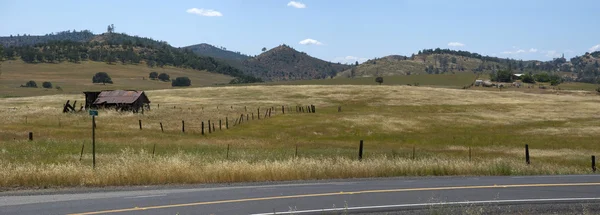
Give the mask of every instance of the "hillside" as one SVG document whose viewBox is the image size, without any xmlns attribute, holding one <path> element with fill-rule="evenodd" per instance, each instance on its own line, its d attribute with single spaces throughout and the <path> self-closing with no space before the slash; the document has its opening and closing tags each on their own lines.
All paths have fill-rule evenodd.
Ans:
<svg viewBox="0 0 600 215">
<path fill-rule="evenodd" d="M 78 63 L 65 62 L 59 63 L 42 63 L 34 64 L 26 63 L 20 60 L 3 61 L 1 65 L 0 82 L 0 97 L 12 97 L 42 95 L 65 93 L 80 93 L 87 90 L 120 89 L 134 89 L 138 90 L 167 89 L 172 88 L 171 83 L 153 80 L 149 80 L 148 76 L 150 72 L 167 73 L 173 79 L 177 77 L 185 76 L 190 78 L 193 87 L 208 86 L 213 86 L 216 84 L 225 84 L 232 80 L 233 77 L 215 73 L 190 69 L 185 69 L 168 66 L 151 68 L 144 65 L 124 64 L 118 63 L 109 65 L 103 62 L 85 61 Z M 105 85 L 92 83 L 92 76 L 98 72 L 107 72 L 111 77 L 114 84 L 109 84 Z M 30 80 L 35 81 L 39 88 L 24 88 L 19 86 L 24 84 Z M 53 89 L 46 89 L 42 88 L 42 83 L 46 81 L 53 83 Z M 62 90 L 55 89 L 58 85 Z"/>
<path fill-rule="evenodd" d="M 184 47 L 182 48 L 190 50 L 196 54 L 201 56 L 205 56 L 212 57 L 216 59 L 221 60 L 226 63 L 239 69 L 243 68 L 242 67 L 242 62 L 250 57 L 239 52 L 235 52 L 227 50 L 224 48 L 219 48 L 209 44 L 203 43 Z"/>
<path fill-rule="evenodd" d="M 310 56 L 305 53 L 296 51 L 296 50 L 286 45 L 281 45 L 265 52 L 254 58 L 249 58 L 243 62 L 243 70 L 245 74 L 260 78 L 264 80 L 278 81 L 297 80 L 323 79 L 335 76 L 339 72 L 349 69 L 352 66 L 333 63 L 321 60 Z"/>
<path fill-rule="evenodd" d="M 104 62 L 108 64 L 118 63 L 135 65 L 144 64 L 151 68 L 157 67 L 161 68 L 168 66 L 183 68 L 189 68 L 200 71 L 206 71 L 236 77 L 230 83 L 249 83 L 262 81 L 244 74 L 238 69 L 211 57 L 199 56 L 189 50 L 176 48 L 163 41 L 157 41 L 152 39 L 115 33 L 106 33 L 87 38 L 83 41 L 75 41 L 68 38 L 76 38 L 82 32 L 62 33 L 63 40 L 50 40 L 55 36 L 42 36 L 43 40 L 33 36 L 9 37 L 8 43 L 17 44 L 6 47 L 0 46 L 0 58 L 11 60 L 20 59 L 24 62 L 33 64 L 46 63 L 52 64 L 65 62 L 78 63 L 87 61 Z M 31 43 L 35 45 L 26 45 Z"/>
<path fill-rule="evenodd" d="M 437 48 L 439 49 L 425 49 L 410 57 L 405 56 L 393 55 L 369 60 L 353 68 L 349 69 L 337 74 L 336 78 L 367 77 L 424 74 L 444 74 L 448 73 L 452 74 L 464 72 L 475 73 L 492 73 L 499 70 L 511 70 L 515 73 L 552 73 L 561 74 L 564 81 L 574 81 L 592 83 L 597 83 L 600 78 L 600 52 L 588 53 L 581 56 L 577 56 L 568 61 L 564 58 L 556 58 L 550 61 L 526 61 L 486 56 L 475 53 Z"/>
<path fill-rule="evenodd" d="M 410 57 L 394 55 L 369 60 L 352 69 L 350 69 L 338 74 L 337 77 L 365 77 L 388 76 L 405 75 L 428 74 L 443 74 L 450 73 L 450 74 L 467 72 L 472 73 L 476 71 L 484 72 L 491 71 L 502 64 L 494 62 L 485 62 L 481 60 L 473 58 L 453 55 L 449 54 L 423 54 Z"/>
<path fill-rule="evenodd" d="M 0 45 L 5 47 L 14 46 L 20 46 L 33 45 L 41 43 L 45 43 L 51 41 L 55 41 L 68 40 L 76 42 L 87 42 L 92 40 L 95 36 L 91 31 L 85 30 L 79 32 L 75 31 L 65 31 L 43 35 L 12 35 L 8 36 L 0 37 Z"/>
</svg>

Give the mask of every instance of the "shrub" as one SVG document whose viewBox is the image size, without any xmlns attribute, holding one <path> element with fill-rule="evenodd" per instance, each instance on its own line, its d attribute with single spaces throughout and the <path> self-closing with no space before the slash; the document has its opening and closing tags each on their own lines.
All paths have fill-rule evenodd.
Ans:
<svg viewBox="0 0 600 215">
<path fill-rule="evenodd" d="M 36 82 L 32 80 L 28 81 L 25 85 L 21 85 L 21 87 L 36 88 L 38 87 Z"/>
<path fill-rule="evenodd" d="M 549 75 L 546 73 L 539 73 L 534 75 L 535 81 L 540 82 L 549 82 L 550 80 L 550 75 Z"/>
<path fill-rule="evenodd" d="M 165 82 L 170 80 L 170 76 L 169 75 L 165 73 L 160 73 L 162 74 L 158 75 L 158 79 L 162 81 L 166 81 Z"/>
<path fill-rule="evenodd" d="M 377 77 L 375 80 L 375 82 L 379 83 L 381 85 L 383 82 L 383 77 Z"/>
<path fill-rule="evenodd" d="M 60 86 L 56 86 L 55 89 L 59 90 L 57 91 L 62 91 L 63 90 Z"/>
<path fill-rule="evenodd" d="M 94 75 L 92 80 L 94 84 L 95 83 L 101 83 L 105 84 L 108 83 L 113 84 L 113 82 L 109 75 L 105 72 L 99 72 Z"/>
<path fill-rule="evenodd" d="M 562 83 L 562 78 L 560 76 L 556 75 L 552 75 L 548 78 L 550 79 L 550 84 L 553 86 L 555 86 L 561 83 Z"/>
<path fill-rule="evenodd" d="M 182 86 L 191 86 L 191 80 L 187 77 L 177 77 L 176 79 L 172 81 L 172 85 L 173 87 Z"/>
<path fill-rule="evenodd" d="M 149 78 L 152 80 L 154 80 L 158 78 L 158 73 L 156 72 L 150 72 L 149 74 Z"/>
<path fill-rule="evenodd" d="M 44 87 L 42 88 L 52 89 L 53 87 L 51 82 L 43 82 L 42 86 Z"/>
<path fill-rule="evenodd" d="M 521 76 L 522 82 L 525 83 L 531 83 L 531 84 L 535 83 L 535 81 L 534 77 L 530 74 L 525 74 Z"/>
</svg>

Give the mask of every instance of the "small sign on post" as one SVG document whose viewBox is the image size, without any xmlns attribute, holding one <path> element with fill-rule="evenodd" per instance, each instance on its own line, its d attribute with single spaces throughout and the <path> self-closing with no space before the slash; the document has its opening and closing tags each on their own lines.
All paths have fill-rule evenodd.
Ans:
<svg viewBox="0 0 600 215">
<path fill-rule="evenodd" d="M 89 115 L 92 116 L 98 116 L 98 111 L 96 110 L 89 110 Z"/>
</svg>

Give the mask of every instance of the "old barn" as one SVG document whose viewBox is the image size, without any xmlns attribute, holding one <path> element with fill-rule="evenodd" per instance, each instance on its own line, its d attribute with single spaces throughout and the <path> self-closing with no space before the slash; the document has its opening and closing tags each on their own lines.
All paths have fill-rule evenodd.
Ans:
<svg viewBox="0 0 600 215">
<path fill-rule="evenodd" d="M 86 109 L 95 109 L 104 108 L 115 109 L 119 111 L 131 111 L 135 113 L 142 111 L 143 114 L 144 109 L 150 110 L 150 101 L 144 92 L 145 91 L 125 90 L 105 90 L 107 91 L 93 92 L 84 92 L 86 98 L 85 103 Z"/>
</svg>

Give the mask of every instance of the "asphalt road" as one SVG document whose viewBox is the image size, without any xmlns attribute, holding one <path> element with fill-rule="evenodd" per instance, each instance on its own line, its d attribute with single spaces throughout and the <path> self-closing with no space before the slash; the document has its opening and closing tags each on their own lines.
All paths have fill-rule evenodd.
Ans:
<svg viewBox="0 0 600 215">
<path fill-rule="evenodd" d="M 21 191 L 0 193 L 0 214 L 216 214 L 320 214 L 363 213 L 376 214 L 383 211 L 396 211 L 414 213 L 421 211 L 455 208 L 466 210 L 475 207 L 489 207 L 500 208 L 512 205 L 511 210 L 523 211 L 527 208 L 540 207 L 547 212 L 556 212 L 556 210 L 592 210 L 593 214 L 600 213 L 600 175 L 574 175 L 570 176 L 479 177 L 438 177 L 416 178 L 352 179 L 348 180 L 293 182 L 259 185 L 238 184 L 226 186 L 220 185 L 192 185 L 184 187 L 155 187 L 123 190 L 115 189 L 97 189 L 46 191 Z"/>
</svg>

